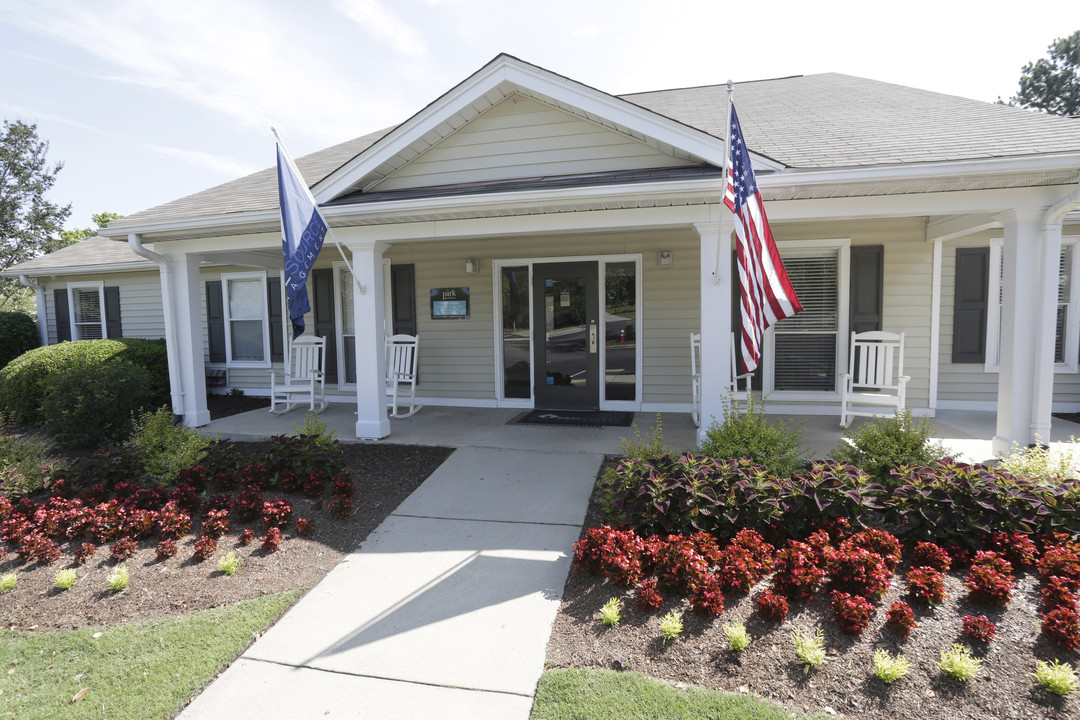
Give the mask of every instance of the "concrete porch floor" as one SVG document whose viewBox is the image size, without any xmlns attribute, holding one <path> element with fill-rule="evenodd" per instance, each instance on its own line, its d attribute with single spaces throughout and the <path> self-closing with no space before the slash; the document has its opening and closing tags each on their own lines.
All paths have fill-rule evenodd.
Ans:
<svg viewBox="0 0 1080 720">
<path fill-rule="evenodd" d="M 333 403 L 320 415 L 341 442 L 374 442 L 459 447 L 473 447 L 620 454 L 620 439 L 633 437 L 636 429 L 644 436 L 651 431 L 658 417 L 656 413 L 636 413 L 634 427 L 610 427 L 594 428 L 512 425 L 506 424 L 523 410 L 516 409 L 473 408 L 426 406 L 411 418 L 391 419 L 391 435 L 379 441 L 362 441 L 355 439 L 355 416 L 352 404 Z M 995 431 L 995 414 L 991 412 L 957 411 L 940 411 L 932 421 L 936 430 L 935 434 L 956 457 L 968 462 L 985 462 L 993 459 L 991 440 Z M 297 409 L 284 415 L 271 414 L 266 410 L 257 410 L 213 421 L 200 429 L 205 435 L 237 440 L 263 440 L 275 435 L 290 434 L 303 423 L 304 409 Z M 803 443 L 813 458 L 825 458 L 843 436 L 838 416 L 808 416 L 775 416 L 803 426 Z M 664 442 L 670 447 L 683 450 L 696 447 L 696 430 L 688 413 L 660 413 Z M 1050 442 L 1052 449 L 1074 436 L 1080 438 L 1080 424 L 1054 418 Z M 863 418 L 857 418 L 854 423 L 868 422 Z"/>
</svg>

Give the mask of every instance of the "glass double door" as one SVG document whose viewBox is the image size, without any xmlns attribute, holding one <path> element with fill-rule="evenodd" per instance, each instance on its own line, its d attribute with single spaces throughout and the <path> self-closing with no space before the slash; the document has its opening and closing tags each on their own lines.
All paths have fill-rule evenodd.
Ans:
<svg viewBox="0 0 1080 720">
<path fill-rule="evenodd" d="M 600 389 L 599 358 L 600 337 L 598 279 L 598 262 L 537 263 L 533 267 L 533 283 L 532 290 L 534 329 L 533 345 L 534 401 L 537 409 L 594 410 L 599 408 Z"/>
</svg>

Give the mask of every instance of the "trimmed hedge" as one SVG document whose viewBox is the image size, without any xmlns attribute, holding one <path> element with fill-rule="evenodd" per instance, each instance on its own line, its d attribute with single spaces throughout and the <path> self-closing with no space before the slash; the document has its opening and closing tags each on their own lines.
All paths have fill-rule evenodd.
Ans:
<svg viewBox="0 0 1080 720">
<path fill-rule="evenodd" d="M 30 350 L 40 346 L 40 338 L 37 325 L 34 318 L 24 313 L 16 312 L 0 312 L 0 368 L 4 367 L 15 358 Z"/>
<path fill-rule="evenodd" d="M 42 426 L 68 446 L 72 443 L 71 433 L 94 435 L 93 428 L 70 428 L 70 422 L 85 415 L 88 425 L 101 425 L 100 439 L 112 437 L 124 426 L 130 431 L 131 410 L 152 409 L 166 403 L 169 397 L 168 368 L 164 340 L 120 339 L 67 342 L 35 349 L 16 358 L 0 371 L 0 410 L 10 419 L 20 424 Z M 117 412 L 122 410 L 125 419 L 122 423 L 113 417 L 114 405 Z M 93 413 L 101 411 L 100 419 Z M 55 433 L 65 434 L 66 440 Z M 80 382 L 85 389 L 80 393 Z"/>
</svg>

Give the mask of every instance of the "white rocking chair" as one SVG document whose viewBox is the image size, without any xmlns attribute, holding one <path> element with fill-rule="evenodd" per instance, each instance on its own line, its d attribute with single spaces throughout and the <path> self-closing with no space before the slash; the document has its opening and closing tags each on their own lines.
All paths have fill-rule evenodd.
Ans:
<svg viewBox="0 0 1080 720">
<path fill-rule="evenodd" d="M 305 335 L 290 342 L 286 368 L 280 380 L 276 371 L 271 371 L 271 413 L 283 414 L 295 408 L 298 403 L 293 399 L 297 396 L 306 396 L 308 400 L 309 410 L 313 412 L 322 412 L 327 406 L 325 395 L 325 338 Z"/>
<path fill-rule="evenodd" d="M 391 417 L 402 418 L 410 417 L 424 407 L 416 404 L 415 396 L 418 356 L 418 337 L 404 334 L 397 334 L 387 338 L 386 342 L 387 384 L 388 406 L 391 410 Z M 407 386 L 409 405 L 408 412 L 399 412 L 399 402 L 400 388 L 403 384 Z"/>
<path fill-rule="evenodd" d="M 691 362 L 691 378 L 693 402 L 691 412 L 693 423 L 697 426 L 701 426 L 701 333 L 690 333 Z M 740 392 L 746 393 L 750 391 L 750 381 L 753 373 L 738 374 L 736 369 L 735 334 L 731 333 L 729 346 L 731 375 L 730 391 L 737 400 Z M 740 382 L 744 385 L 741 392 L 739 386 Z"/>
<path fill-rule="evenodd" d="M 904 348 L 904 333 L 898 334 L 880 331 L 871 331 L 862 333 L 852 333 L 850 355 L 849 372 L 841 374 L 842 384 L 841 427 L 848 427 L 853 416 L 879 417 L 892 415 L 906 407 L 906 383 L 911 379 L 903 374 Z M 888 412 L 883 412 L 878 408 L 887 408 Z"/>
</svg>

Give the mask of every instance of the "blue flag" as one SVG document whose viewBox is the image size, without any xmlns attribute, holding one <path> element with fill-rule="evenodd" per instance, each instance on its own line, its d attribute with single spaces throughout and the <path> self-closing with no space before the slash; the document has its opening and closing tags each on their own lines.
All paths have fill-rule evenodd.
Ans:
<svg viewBox="0 0 1080 720">
<path fill-rule="evenodd" d="M 328 228 L 309 189 L 286 150 L 279 141 L 277 147 L 277 163 L 286 295 L 289 314 L 293 329 L 293 340 L 302 335 L 304 328 L 304 315 L 311 310 L 305 282 L 321 249 Z"/>
</svg>

